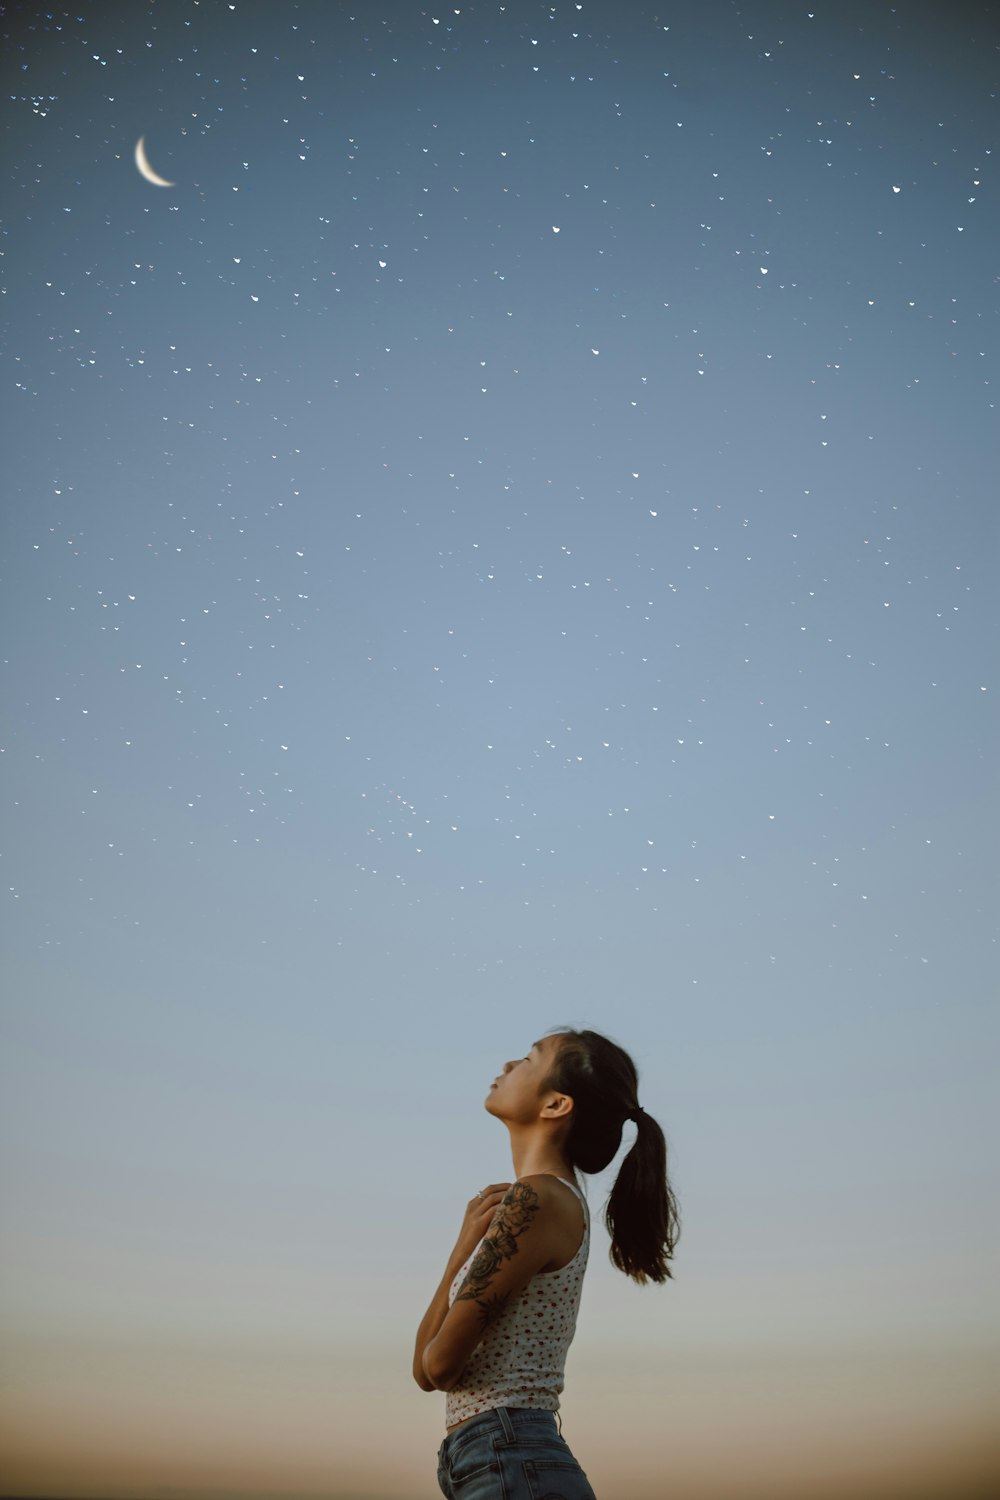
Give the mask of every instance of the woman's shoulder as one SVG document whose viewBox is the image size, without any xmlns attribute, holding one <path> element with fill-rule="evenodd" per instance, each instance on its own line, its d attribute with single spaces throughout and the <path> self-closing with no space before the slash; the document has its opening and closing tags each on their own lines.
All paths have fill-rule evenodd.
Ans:
<svg viewBox="0 0 1000 1500">
<path fill-rule="evenodd" d="M 532 1235 L 545 1250 L 545 1258 L 539 1269 L 546 1274 L 563 1269 L 580 1251 L 587 1238 L 589 1216 L 583 1200 L 568 1182 L 552 1174 L 533 1174 L 522 1178 L 512 1185 L 512 1191 L 522 1184 L 525 1197 L 521 1203 L 520 1221 L 523 1226 L 532 1228 Z"/>
<path fill-rule="evenodd" d="M 568 1213 L 579 1214 L 582 1196 L 568 1181 L 550 1173 L 537 1173 L 518 1178 L 508 1191 L 508 1197 L 516 1193 L 518 1197 L 534 1204 L 537 1208 L 546 1210 L 546 1217 Z"/>
</svg>

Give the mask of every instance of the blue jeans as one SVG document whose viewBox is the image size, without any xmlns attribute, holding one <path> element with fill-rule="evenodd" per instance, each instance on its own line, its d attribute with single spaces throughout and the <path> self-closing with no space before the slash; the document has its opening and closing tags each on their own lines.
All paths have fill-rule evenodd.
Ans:
<svg viewBox="0 0 1000 1500">
<path fill-rule="evenodd" d="M 438 1483 L 446 1500 L 596 1500 L 585 1474 L 558 1431 L 554 1412 L 539 1410 L 501 1407 L 481 1413 L 445 1437 L 438 1454 Z"/>
</svg>

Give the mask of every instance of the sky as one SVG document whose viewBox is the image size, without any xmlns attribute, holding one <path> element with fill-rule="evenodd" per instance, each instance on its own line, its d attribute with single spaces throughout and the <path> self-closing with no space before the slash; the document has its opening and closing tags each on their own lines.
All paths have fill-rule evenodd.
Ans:
<svg viewBox="0 0 1000 1500">
<path fill-rule="evenodd" d="M 588 1183 L 596 1235 L 563 1402 L 563 1430 L 603 1500 L 960 1500 L 995 1491 L 997 1354 L 995 1113 L 997 625 L 996 403 L 1000 9 L 985 2 L 583 0 L 583 4 L 86 0 L 3 7 L 3 831 L 4 940 L 0 1484 L 5 1494 L 134 1500 L 433 1500 L 444 1400 L 411 1382 L 412 1341 L 474 1191 L 511 1173 L 507 1138 L 481 1102 L 500 1065 L 554 1026 L 589 1026 L 615 1037 L 637 1060 L 641 1103 L 664 1127 L 683 1225 L 670 1285 L 639 1288 L 611 1268 L 599 1212 L 618 1164 Z"/>
</svg>

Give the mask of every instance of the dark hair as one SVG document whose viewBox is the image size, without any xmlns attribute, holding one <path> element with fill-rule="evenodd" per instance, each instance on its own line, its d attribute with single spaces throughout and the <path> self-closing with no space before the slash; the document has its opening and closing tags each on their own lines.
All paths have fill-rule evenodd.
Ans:
<svg viewBox="0 0 1000 1500">
<path fill-rule="evenodd" d="M 611 1238 L 610 1257 L 614 1266 L 642 1285 L 649 1280 L 661 1283 L 672 1276 L 668 1264 L 680 1231 L 677 1204 L 667 1178 L 666 1143 L 661 1126 L 638 1104 L 638 1073 L 630 1056 L 613 1041 L 592 1030 L 558 1032 L 562 1040 L 544 1087 L 565 1093 L 575 1101 L 568 1132 L 561 1144 L 572 1166 L 588 1174 L 600 1172 L 611 1162 L 620 1147 L 624 1122 L 635 1117 L 638 1136 L 623 1161 L 605 1207 L 604 1220 Z"/>
</svg>

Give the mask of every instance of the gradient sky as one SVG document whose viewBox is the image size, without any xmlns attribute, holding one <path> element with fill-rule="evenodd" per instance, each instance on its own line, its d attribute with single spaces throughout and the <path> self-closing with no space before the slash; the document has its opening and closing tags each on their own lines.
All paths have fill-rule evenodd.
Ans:
<svg viewBox="0 0 1000 1500">
<path fill-rule="evenodd" d="M 997 1481 L 987 1439 L 998 1386 L 991 1080 L 996 1039 L 997 215 L 999 8 L 987 3 L 417 3 L 81 3 L 79 7 L 4 6 L 4 644 L 3 1479 L 6 1494 L 432 1500 L 444 1402 L 411 1383 L 411 1343 L 473 1190 L 510 1173 L 506 1136 L 480 1105 L 498 1066 L 556 1024 L 593 1025 L 633 1051 L 644 1105 L 666 1128 L 683 1221 L 674 1285 L 640 1290 L 610 1268 L 599 1228 L 564 1396 L 564 1429 L 603 1500 L 860 1499 L 955 1500 Z M 139 136 L 168 189 L 144 181 L 132 156 Z M 589 1184 L 595 1219 L 612 1177 Z"/>
</svg>

